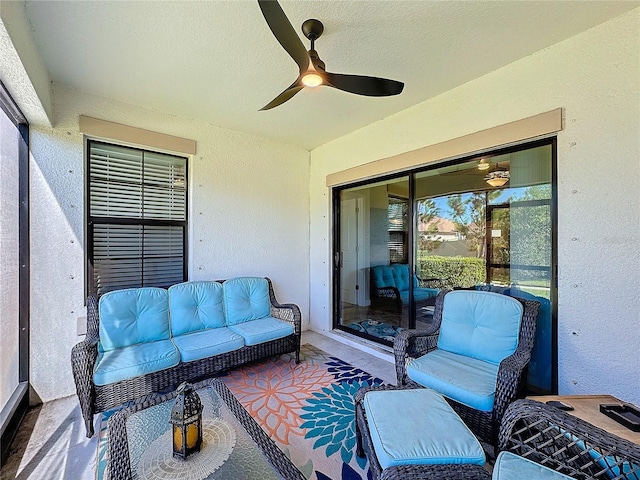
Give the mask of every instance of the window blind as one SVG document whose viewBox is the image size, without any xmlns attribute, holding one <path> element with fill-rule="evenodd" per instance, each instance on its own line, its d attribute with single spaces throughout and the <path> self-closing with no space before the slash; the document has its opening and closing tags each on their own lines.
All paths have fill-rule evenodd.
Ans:
<svg viewBox="0 0 640 480">
<path fill-rule="evenodd" d="M 117 289 L 151 286 L 166 287 L 185 280 L 185 243 L 187 212 L 186 158 L 92 141 L 89 144 L 89 200 L 90 262 L 93 272 L 93 288 L 88 289 L 99 295 Z"/>
</svg>

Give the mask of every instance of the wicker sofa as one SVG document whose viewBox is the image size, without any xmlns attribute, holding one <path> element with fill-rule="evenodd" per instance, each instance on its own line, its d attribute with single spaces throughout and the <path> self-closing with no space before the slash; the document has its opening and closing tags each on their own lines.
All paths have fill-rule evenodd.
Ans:
<svg viewBox="0 0 640 480">
<path fill-rule="evenodd" d="M 185 282 L 166 289 L 152 288 L 131 289 L 109 292 L 99 299 L 90 296 L 87 303 L 87 332 L 85 340 L 74 346 L 71 353 L 72 369 L 88 438 L 94 435 L 93 418 L 95 413 L 101 412 L 148 394 L 173 389 L 183 382 L 207 378 L 251 361 L 285 353 L 294 353 L 296 362 L 300 359 L 301 312 L 296 304 L 278 304 L 270 279 L 247 277 L 212 282 Z"/>
</svg>

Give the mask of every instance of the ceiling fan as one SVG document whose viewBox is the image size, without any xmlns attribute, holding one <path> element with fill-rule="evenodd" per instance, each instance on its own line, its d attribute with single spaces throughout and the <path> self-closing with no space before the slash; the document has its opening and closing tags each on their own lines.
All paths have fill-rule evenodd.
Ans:
<svg viewBox="0 0 640 480">
<path fill-rule="evenodd" d="M 351 93 L 368 96 L 389 96 L 401 94 L 405 83 L 382 78 L 356 75 L 350 75 L 330 73 L 325 70 L 325 64 L 319 57 L 315 49 L 315 41 L 323 34 L 324 26 L 320 21 L 315 19 L 308 19 L 302 25 L 303 34 L 311 41 L 311 49 L 307 51 L 279 4 L 276 0 L 258 0 L 259 6 L 268 25 L 276 38 L 285 50 L 293 59 L 299 67 L 299 75 L 295 82 L 269 103 L 259 110 L 268 110 L 278 106 L 290 99 L 305 87 L 328 86 Z"/>
</svg>

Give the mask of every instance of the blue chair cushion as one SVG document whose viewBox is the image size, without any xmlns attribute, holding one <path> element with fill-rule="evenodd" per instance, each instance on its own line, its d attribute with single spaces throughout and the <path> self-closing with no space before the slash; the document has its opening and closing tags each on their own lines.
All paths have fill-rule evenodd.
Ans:
<svg viewBox="0 0 640 480">
<path fill-rule="evenodd" d="M 101 297 L 99 303 L 99 334 L 100 338 L 99 351 L 108 351 L 133 345 L 161 340 L 168 340 L 170 336 L 170 329 L 168 309 L 168 295 L 165 289 L 149 287 L 110 291 Z"/>
<path fill-rule="evenodd" d="M 177 365 L 180 360 L 180 355 L 176 347 L 171 340 L 159 340 L 110 350 L 99 353 L 94 371 L 94 384 L 99 385 L 105 385 L 163 370 Z"/>
<path fill-rule="evenodd" d="M 419 464 L 485 464 L 485 454 L 479 442 L 441 395 L 430 389 L 410 389 L 391 391 L 371 391 L 366 394 L 363 403 L 376 456 L 383 470 L 393 466 Z"/>
<path fill-rule="evenodd" d="M 497 376 L 499 365 L 437 349 L 416 359 L 411 360 L 407 365 L 407 376 L 417 383 L 433 389 L 450 398 L 475 409 L 487 412 L 493 411 Z"/>
<path fill-rule="evenodd" d="M 246 345 L 255 345 L 269 341 L 285 337 L 294 333 L 294 327 L 289 323 L 270 317 L 266 317 L 229 326 L 229 328 L 242 337 Z"/>
<path fill-rule="evenodd" d="M 570 479 L 570 477 L 527 459 L 509 452 L 503 451 L 498 456 L 495 463 L 492 476 L 492 480 L 521 480 L 525 479 L 548 480 L 561 480 Z"/>
<path fill-rule="evenodd" d="M 224 314 L 223 288 L 221 283 L 210 281 L 196 281 L 177 284 L 168 289 L 171 329 L 173 337 L 201 330 L 222 327 L 226 326 Z"/>
<path fill-rule="evenodd" d="M 391 267 L 387 265 L 377 265 L 372 267 L 371 267 L 373 283 L 375 288 L 390 287 L 396 287 L 395 279 L 393 273 L 393 271 Z"/>
<path fill-rule="evenodd" d="M 235 325 L 244 322 L 270 316 L 270 307 L 269 290 L 267 280 L 263 278 L 248 277 L 232 279 L 225 281 L 223 285 L 226 318 L 227 326 Z"/>
<path fill-rule="evenodd" d="M 189 333 L 173 337 L 173 340 L 178 349 L 182 361 L 186 362 L 198 360 L 242 348 L 245 345 L 243 337 L 226 327 L 218 327 Z"/>
<path fill-rule="evenodd" d="M 448 292 L 444 299 L 442 320 L 438 342 L 439 349 L 493 363 L 497 365 L 506 357 L 512 354 L 517 348 L 523 312 L 523 306 L 518 300 L 501 294 L 479 291 L 460 291 Z"/>
<path fill-rule="evenodd" d="M 410 285 L 409 266 L 406 264 L 392 264 L 392 270 L 396 288 L 400 291 L 408 291 Z"/>
<path fill-rule="evenodd" d="M 424 301 L 430 298 L 435 298 L 439 292 L 439 289 L 423 288 L 414 288 L 414 300 L 417 302 Z M 408 304 L 409 300 L 409 291 L 400 292 L 400 297 L 403 304 Z"/>
</svg>

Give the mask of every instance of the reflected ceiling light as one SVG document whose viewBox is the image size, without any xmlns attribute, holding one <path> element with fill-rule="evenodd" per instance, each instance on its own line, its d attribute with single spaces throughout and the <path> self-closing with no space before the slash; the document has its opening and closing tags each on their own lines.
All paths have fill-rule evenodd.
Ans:
<svg viewBox="0 0 640 480">
<path fill-rule="evenodd" d="M 487 183 L 493 187 L 501 187 L 509 181 L 510 177 L 510 172 L 508 171 L 497 170 L 489 173 L 483 178 Z"/>
<path fill-rule="evenodd" d="M 485 160 L 487 159 L 481 159 L 478 164 L 477 166 L 478 170 L 483 171 L 484 171 L 490 168 L 491 165 Z"/>
</svg>

